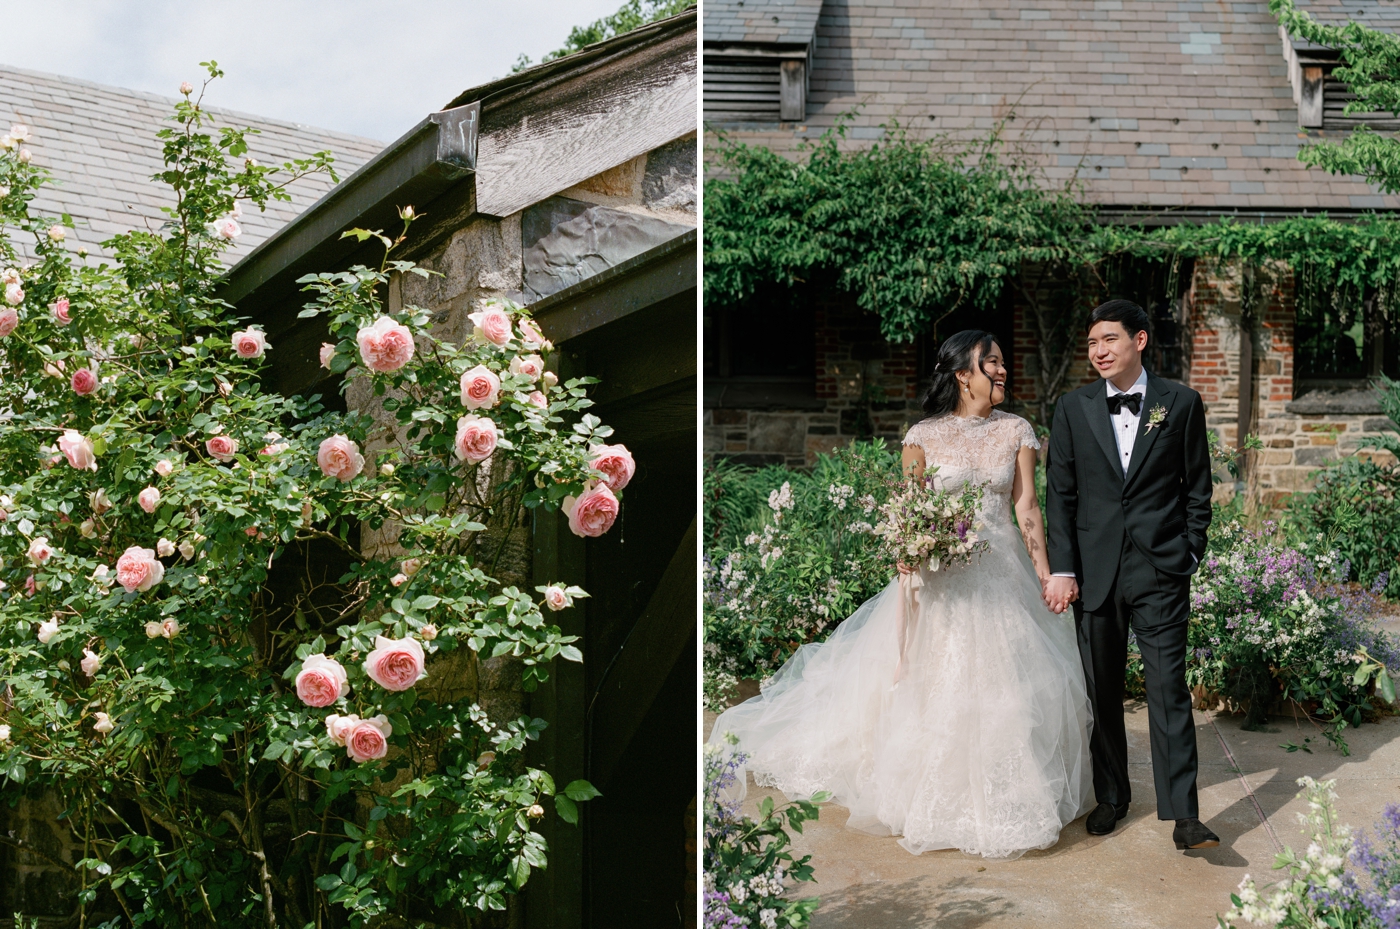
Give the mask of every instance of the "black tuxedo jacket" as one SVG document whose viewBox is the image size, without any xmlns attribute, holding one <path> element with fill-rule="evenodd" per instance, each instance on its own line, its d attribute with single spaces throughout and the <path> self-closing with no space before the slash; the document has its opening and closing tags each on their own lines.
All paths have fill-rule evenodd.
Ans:
<svg viewBox="0 0 1400 929">
<path fill-rule="evenodd" d="M 1125 477 L 1108 410 L 1106 380 L 1069 393 L 1059 400 L 1050 437 L 1047 464 L 1047 547 L 1051 572 L 1074 572 L 1079 581 L 1084 610 L 1096 611 L 1107 598 L 1116 575 L 1126 535 L 1154 567 L 1168 575 L 1189 576 L 1204 555 L 1211 516 L 1212 478 L 1203 404 L 1197 391 L 1149 374 L 1137 436 Z M 1166 410 L 1161 425 L 1148 429 L 1153 408 Z"/>
</svg>

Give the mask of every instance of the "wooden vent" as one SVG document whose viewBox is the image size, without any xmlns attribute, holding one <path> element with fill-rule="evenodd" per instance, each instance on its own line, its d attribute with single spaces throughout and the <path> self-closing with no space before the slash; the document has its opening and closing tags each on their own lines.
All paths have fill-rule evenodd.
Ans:
<svg viewBox="0 0 1400 929">
<path fill-rule="evenodd" d="M 703 110 L 706 121 L 727 122 L 737 121 L 774 122 L 780 121 L 780 59 L 749 57 L 721 58 L 706 54 L 703 71 Z"/>
<path fill-rule="evenodd" d="M 1351 130 L 1362 124 L 1376 130 L 1391 131 L 1400 130 L 1400 119 L 1387 112 L 1345 114 L 1343 109 L 1358 97 L 1341 81 L 1329 74 L 1324 78 L 1323 99 L 1322 129 Z"/>
<path fill-rule="evenodd" d="M 718 55 L 708 52 L 704 59 L 702 92 L 704 119 L 708 122 L 760 122 L 801 121 L 805 119 L 806 79 L 806 62 L 789 56 L 739 55 Z"/>
</svg>

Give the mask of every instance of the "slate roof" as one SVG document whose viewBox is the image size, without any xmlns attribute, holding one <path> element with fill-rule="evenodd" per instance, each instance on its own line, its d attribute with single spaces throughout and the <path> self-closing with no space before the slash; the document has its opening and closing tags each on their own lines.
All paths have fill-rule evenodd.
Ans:
<svg viewBox="0 0 1400 929">
<path fill-rule="evenodd" d="M 94 255 L 101 254 L 97 244 L 114 234 L 149 222 L 154 229 L 165 219 L 159 207 L 174 203 L 168 187 L 150 177 L 162 169 L 160 141 L 154 137 L 172 111 L 176 99 L 0 65 L 0 131 L 18 121 L 31 127 L 33 161 L 51 171 L 53 178 L 31 205 L 31 210 L 51 215 L 68 212 L 78 224 L 66 240 L 74 250 L 83 245 Z M 337 172 L 343 179 L 384 147 L 382 143 L 342 133 L 210 107 L 215 124 L 257 128 L 262 134 L 249 136 L 250 154 L 263 164 L 276 164 L 321 150 L 334 152 Z M 319 174 L 290 185 L 291 202 L 271 202 L 263 213 L 246 206 L 240 224 L 245 232 L 225 256 L 230 265 L 332 188 L 330 178 Z M 214 84 L 209 95 L 217 100 L 218 84 Z"/>
<path fill-rule="evenodd" d="M 1279 29 L 1264 0 L 931 0 L 917 4 L 849 0 L 825 4 L 818 20 L 806 123 L 730 126 L 734 138 L 786 151 L 832 125 L 839 115 L 860 107 L 848 135 L 862 145 L 883 136 L 880 125 L 896 119 L 925 137 L 938 131 L 980 135 L 1014 106 L 1017 117 L 1008 134 L 1043 163 L 1051 180 L 1062 182 L 1078 174 L 1089 200 L 1110 206 L 1265 211 L 1400 209 L 1400 197 L 1382 195 L 1357 179 L 1331 176 L 1295 161 L 1307 137 L 1341 138 L 1343 131 L 1299 130 Z M 1385 28 L 1400 27 L 1400 7 L 1368 0 L 1315 0 L 1306 7 L 1329 20 L 1355 16 Z M 711 38 L 710 18 L 727 16 L 727 5 L 705 4 L 705 36 Z"/>
<path fill-rule="evenodd" d="M 703 42 L 710 43 L 746 42 L 806 45 L 811 42 L 822 5 L 821 0 L 706 0 L 704 11 L 704 27 Z"/>
</svg>

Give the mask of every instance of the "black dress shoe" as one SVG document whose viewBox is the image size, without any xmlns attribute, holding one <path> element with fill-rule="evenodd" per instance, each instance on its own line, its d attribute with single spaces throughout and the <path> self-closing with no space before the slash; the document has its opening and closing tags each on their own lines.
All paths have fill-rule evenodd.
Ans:
<svg viewBox="0 0 1400 929">
<path fill-rule="evenodd" d="M 1086 820 L 1086 829 L 1090 835 L 1107 835 L 1113 831 L 1117 822 L 1125 817 L 1128 810 L 1127 803 L 1120 807 L 1105 802 L 1099 804 L 1088 816 Z"/>
<path fill-rule="evenodd" d="M 1173 840 L 1177 849 L 1194 849 L 1215 847 L 1220 844 L 1219 837 L 1201 823 L 1198 818 L 1177 819 L 1173 834 Z"/>
</svg>

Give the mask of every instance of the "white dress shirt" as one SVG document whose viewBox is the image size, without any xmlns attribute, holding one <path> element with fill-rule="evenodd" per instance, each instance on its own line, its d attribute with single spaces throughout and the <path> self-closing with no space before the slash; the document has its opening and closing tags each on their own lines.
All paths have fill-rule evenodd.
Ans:
<svg viewBox="0 0 1400 929">
<path fill-rule="evenodd" d="M 1145 392 L 1147 384 L 1147 372 L 1143 368 L 1135 381 L 1126 391 L 1120 390 L 1110 381 L 1106 382 L 1107 396 L 1136 393 L 1140 396 L 1139 413 L 1134 413 L 1129 407 L 1124 406 L 1110 417 L 1113 424 L 1113 430 L 1119 453 L 1124 475 L 1126 477 L 1139 428 L 1140 419 L 1145 406 Z"/>
</svg>

